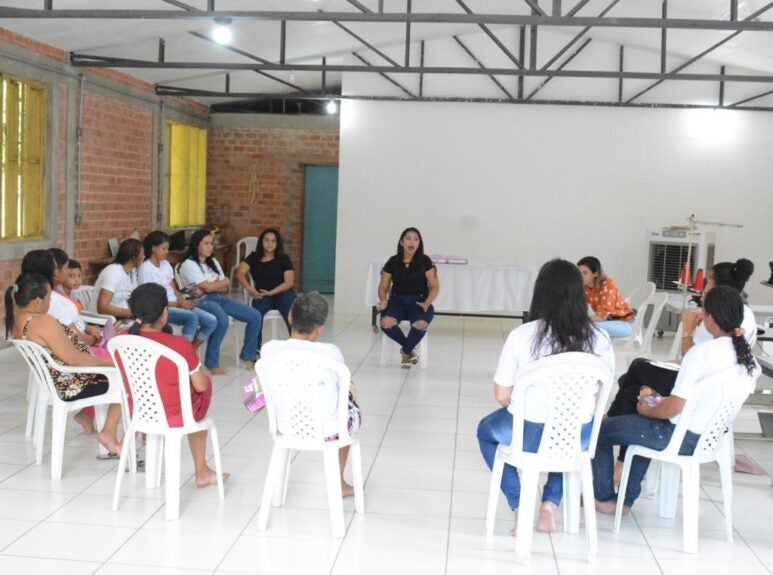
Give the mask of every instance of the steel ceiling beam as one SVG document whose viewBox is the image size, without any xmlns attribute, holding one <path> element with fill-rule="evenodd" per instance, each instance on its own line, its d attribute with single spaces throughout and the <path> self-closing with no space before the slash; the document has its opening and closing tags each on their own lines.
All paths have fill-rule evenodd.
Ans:
<svg viewBox="0 0 773 575">
<path fill-rule="evenodd" d="M 317 22 L 417 23 L 428 24 L 490 24 L 565 27 L 639 28 L 734 31 L 773 31 L 773 21 L 749 20 L 720 20 L 706 19 L 623 17 L 613 18 L 516 14 L 384 12 L 380 13 L 340 12 L 266 11 L 202 10 L 198 11 L 178 10 L 85 9 L 61 9 L 43 10 L 0 7 L 0 19 L 49 19 L 160 20 L 213 20 L 217 18 L 229 18 L 233 20 Z"/>
<path fill-rule="evenodd" d="M 383 101 L 408 102 L 445 102 L 468 103 L 496 103 L 522 105 L 563 105 L 580 106 L 653 109 L 663 108 L 670 109 L 716 109 L 717 105 L 697 104 L 639 103 L 632 103 L 609 101 L 558 100 L 527 100 L 498 98 L 454 97 L 397 97 L 393 96 L 345 95 L 339 95 L 321 94 L 308 96 L 304 95 L 248 92 L 232 92 L 228 93 L 213 91 L 188 89 L 172 86 L 156 85 L 156 94 L 163 96 L 214 97 L 226 97 L 248 99 L 291 99 L 328 100 L 332 98 L 338 100 Z M 739 106 L 734 110 L 773 112 L 773 107 L 767 106 L 763 107 Z"/>
<path fill-rule="evenodd" d="M 102 68 L 107 67 L 149 69 L 254 70 L 267 71 L 326 72 L 347 73 L 351 72 L 405 74 L 433 74 L 484 75 L 538 77 L 556 77 L 602 79 L 636 79 L 655 80 L 714 81 L 760 83 L 773 83 L 773 74 L 731 74 L 723 75 L 716 73 L 691 73 L 628 71 L 570 70 L 552 70 L 505 68 L 451 67 L 404 66 L 398 67 L 377 65 L 305 64 L 287 63 L 283 64 L 255 63 L 174 62 L 170 61 L 162 62 L 137 60 L 93 55 L 71 54 L 71 64 L 76 67 L 89 67 Z"/>
</svg>

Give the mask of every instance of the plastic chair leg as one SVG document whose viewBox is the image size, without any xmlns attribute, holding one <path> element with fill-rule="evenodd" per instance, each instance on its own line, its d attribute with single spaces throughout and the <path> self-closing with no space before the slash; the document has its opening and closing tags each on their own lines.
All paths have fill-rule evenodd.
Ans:
<svg viewBox="0 0 773 575">
<path fill-rule="evenodd" d="M 287 492 L 289 484 L 290 468 L 294 454 L 293 450 L 287 450 L 282 470 L 282 474 L 280 478 L 281 492 L 281 497 L 276 505 L 281 506 L 285 504 L 287 496 Z"/>
<path fill-rule="evenodd" d="M 687 465 L 682 471 L 683 488 L 682 490 L 683 506 L 683 552 L 693 554 L 697 552 L 698 540 L 699 486 L 699 475 L 700 473 L 698 465 Z"/>
<path fill-rule="evenodd" d="M 426 369 L 428 365 L 428 341 L 429 333 L 427 332 L 419 344 L 419 358 L 418 367 L 421 369 Z"/>
<path fill-rule="evenodd" d="M 45 440 L 45 432 L 49 400 L 48 397 L 48 391 L 38 388 L 37 392 L 36 411 L 34 429 L 34 435 L 33 442 L 36 448 L 36 465 L 42 465 L 43 452 Z"/>
<path fill-rule="evenodd" d="M 595 506 L 590 502 L 594 502 L 593 479 L 591 465 L 589 460 L 583 460 L 581 472 L 581 487 L 583 498 L 586 503 L 584 507 L 585 523 L 586 534 L 588 545 L 588 561 L 593 562 L 598 551 L 598 541 Z"/>
<path fill-rule="evenodd" d="M 160 469 L 162 462 L 163 437 L 159 435 L 155 435 L 147 434 L 145 442 L 146 471 L 145 476 L 145 485 L 146 489 L 152 489 L 158 487 L 160 483 Z"/>
<path fill-rule="evenodd" d="M 284 461 L 284 449 L 275 444 L 272 451 L 261 501 L 261 506 L 258 513 L 257 522 L 257 527 L 259 531 L 266 531 L 272 500 L 275 488 L 275 483 L 280 480 L 280 475 Z"/>
<path fill-rule="evenodd" d="M 614 527 L 612 532 L 619 532 L 622 518 L 622 513 L 624 505 L 625 496 L 627 488 L 633 456 L 631 451 L 629 449 L 626 454 L 624 461 L 623 470 L 620 484 L 618 488 L 618 496 L 616 506 Z"/>
<path fill-rule="evenodd" d="M 215 468 L 218 485 L 218 494 L 220 499 L 224 499 L 224 494 L 223 475 L 221 458 L 217 430 L 213 424 L 208 430 L 208 434 L 211 440 L 212 444 L 213 457 L 215 462 Z"/>
<path fill-rule="evenodd" d="M 116 482 L 114 488 L 112 507 L 112 511 L 117 511 L 118 509 L 119 501 L 123 478 L 128 460 L 130 456 L 130 452 L 127 446 L 128 441 L 124 440 L 124 442 L 121 454 L 117 471 Z M 129 434 L 134 435 L 133 428 L 130 424 L 125 437 L 129 437 Z"/>
<path fill-rule="evenodd" d="M 51 478 L 55 480 L 61 480 L 62 472 L 63 455 L 67 420 L 67 409 L 54 404 L 52 422 L 52 444 L 51 467 Z"/>
<path fill-rule="evenodd" d="M 381 337 L 380 360 L 379 362 L 382 367 L 386 365 L 387 361 L 388 350 L 390 341 L 388 337 L 382 332 Z"/>
<path fill-rule="evenodd" d="M 358 514 L 365 514 L 363 478 L 362 469 L 362 459 L 359 441 L 355 440 L 351 445 L 350 450 L 350 463 L 352 474 L 352 480 L 354 491 L 354 501 L 355 509 Z"/>
<path fill-rule="evenodd" d="M 581 479 L 578 472 L 573 471 L 563 473 L 563 484 L 564 496 L 563 505 L 564 529 L 567 533 L 574 534 L 579 533 L 580 513 L 580 501 Z"/>
<path fill-rule="evenodd" d="M 27 399 L 28 403 L 25 433 L 25 437 L 32 437 L 33 432 L 38 395 L 39 395 L 38 390 L 39 385 L 35 376 L 31 370 L 28 377 L 27 394 Z"/>
<path fill-rule="evenodd" d="M 539 473 L 537 467 L 525 466 L 519 470 L 521 486 L 515 545 L 516 561 L 522 564 L 529 564 L 533 537 L 535 505 L 537 497 Z"/>
<path fill-rule="evenodd" d="M 165 468 L 165 491 L 166 509 L 165 518 L 168 520 L 175 520 L 179 518 L 180 498 L 180 465 L 181 455 L 180 436 L 171 434 L 165 437 L 164 446 Z"/>
<path fill-rule="evenodd" d="M 657 494 L 660 476 L 661 462 L 655 460 L 651 460 L 647 473 L 645 477 L 645 490 L 646 488 L 645 496 L 649 499 L 653 499 Z"/>
<path fill-rule="evenodd" d="M 343 537 L 345 532 L 344 525 L 344 517 L 339 464 L 337 447 L 326 447 L 323 450 L 323 455 L 329 511 L 331 520 L 332 536 L 338 538 Z"/>
<path fill-rule="evenodd" d="M 720 447 L 717 460 L 719 466 L 721 483 L 723 498 L 723 510 L 725 517 L 725 523 L 726 539 L 729 543 L 733 541 L 732 512 L 733 489 L 732 484 L 732 468 L 733 460 L 730 459 L 731 454 L 729 447 Z"/>
<path fill-rule="evenodd" d="M 675 518 L 678 506 L 679 484 L 680 469 L 678 465 L 662 462 L 660 473 L 660 493 L 659 516 L 665 518 Z"/>
<path fill-rule="evenodd" d="M 501 482 L 503 474 L 504 464 L 504 458 L 500 453 L 499 448 L 497 450 L 492 468 L 492 472 L 488 497 L 488 501 L 486 517 L 486 535 L 489 536 L 493 535 L 496 517 L 497 507 Z"/>
</svg>

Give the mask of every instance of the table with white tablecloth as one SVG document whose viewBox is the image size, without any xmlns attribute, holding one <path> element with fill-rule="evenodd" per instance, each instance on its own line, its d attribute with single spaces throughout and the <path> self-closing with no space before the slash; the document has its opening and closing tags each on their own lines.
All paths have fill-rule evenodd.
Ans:
<svg viewBox="0 0 773 575">
<path fill-rule="evenodd" d="M 515 312 L 506 317 L 522 317 L 523 313 L 529 309 L 537 273 L 536 267 L 527 265 L 480 264 L 471 263 L 467 264 L 436 264 L 440 286 L 439 295 L 433 303 L 436 313 L 460 315 L 493 315 L 493 312 Z M 366 305 L 373 307 L 378 303 L 378 288 L 381 270 L 388 257 L 371 261 L 368 266 L 365 297 Z M 375 313 L 373 317 L 375 327 Z"/>
</svg>

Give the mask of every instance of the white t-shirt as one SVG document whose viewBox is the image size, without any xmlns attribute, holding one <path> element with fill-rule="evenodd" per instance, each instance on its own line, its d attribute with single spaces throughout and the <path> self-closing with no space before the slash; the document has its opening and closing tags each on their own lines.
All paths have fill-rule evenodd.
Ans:
<svg viewBox="0 0 773 575">
<path fill-rule="evenodd" d="M 180 265 L 179 272 L 183 285 L 181 286 L 183 289 L 198 285 L 204 282 L 212 282 L 225 278 L 221 267 L 217 259 L 212 258 L 218 271 L 216 274 L 206 263 L 200 263 L 188 258 Z"/>
<path fill-rule="evenodd" d="M 173 287 L 173 282 L 175 281 L 173 268 L 167 260 L 160 261 L 158 268 L 149 259 L 144 261 L 139 270 L 139 284 L 151 283 L 155 283 L 160 285 L 166 289 L 168 300 L 170 302 L 177 302 L 177 297 Z"/>
<path fill-rule="evenodd" d="M 73 324 L 82 332 L 85 328 L 85 323 L 80 316 L 78 309 L 74 302 L 62 294 L 55 290 L 51 291 L 51 299 L 48 314 L 56 319 L 60 323 L 66 326 Z"/>
<path fill-rule="evenodd" d="M 737 365 L 737 358 L 731 337 L 721 336 L 691 347 L 684 357 L 671 395 L 687 400 L 703 379 L 726 368 Z M 716 406 L 713 401 L 702 401 L 693 412 L 689 430 L 700 435 L 703 431 Z M 678 414 L 669 419 L 672 423 L 677 424 L 682 414 Z M 750 385 L 749 392 L 753 391 L 754 379 L 749 377 Z M 736 383 L 733 379 L 727 383 Z"/>
<path fill-rule="evenodd" d="M 537 330 L 543 324 L 542 319 L 526 323 L 513 330 L 509 335 L 502 350 L 494 379 L 495 383 L 503 387 L 512 387 L 517 384 L 517 376 L 519 369 L 537 360 L 550 354 L 550 347 L 544 343 L 536 357 L 532 353 L 532 347 Z M 523 414 L 526 420 L 534 422 L 545 422 L 549 409 L 549 399 L 538 387 L 531 387 L 526 393 L 526 402 L 527 412 Z M 614 371 L 614 350 L 608 334 L 594 325 L 595 338 L 592 353 L 600 357 L 609 365 L 610 371 Z M 507 410 L 513 411 L 512 401 Z"/>
<path fill-rule="evenodd" d="M 261 358 L 266 358 L 284 351 L 293 350 L 305 351 L 325 357 L 340 364 L 345 365 L 343 356 L 339 348 L 335 344 L 294 339 L 286 340 L 272 340 L 264 344 L 261 349 Z M 320 393 L 320 414 L 323 419 L 322 431 L 325 438 L 338 433 L 337 420 L 338 413 L 339 381 L 331 373 Z M 285 419 L 284 414 L 286 407 L 282 402 L 281 394 L 275 404 L 277 418 L 281 421 Z"/>
<path fill-rule="evenodd" d="M 136 274 L 128 274 L 121 264 L 113 263 L 104 268 L 100 273 L 94 287 L 94 295 L 89 306 L 91 311 L 97 312 L 97 303 L 99 299 L 99 295 L 102 289 L 112 292 L 113 295 L 110 301 L 110 305 L 120 308 L 129 309 L 128 300 L 133 290 L 136 286 Z"/>
<path fill-rule="evenodd" d="M 754 346 L 757 338 L 757 333 L 756 320 L 753 312 L 750 307 L 744 304 L 744 313 L 741 327 L 746 331 L 744 336 L 750 346 Z M 702 321 L 696 328 L 693 334 L 693 343 L 696 345 L 714 339 L 705 327 Z"/>
</svg>

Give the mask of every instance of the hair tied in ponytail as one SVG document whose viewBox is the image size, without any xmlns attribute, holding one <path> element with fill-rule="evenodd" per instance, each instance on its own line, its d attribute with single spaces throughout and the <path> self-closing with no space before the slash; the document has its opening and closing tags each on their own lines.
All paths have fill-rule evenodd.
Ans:
<svg viewBox="0 0 773 575">
<path fill-rule="evenodd" d="M 14 283 L 12 286 L 12 293 L 14 294 L 18 293 L 19 289 L 19 287 L 17 283 Z"/>
<path fill-rule="evenodd" d="M 733 330 L 732 335 L 735 337 L 743 337 L 745 334 L 745 329 L 742 327 L 738 327 Z"/>
</svg>

